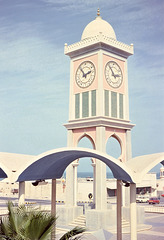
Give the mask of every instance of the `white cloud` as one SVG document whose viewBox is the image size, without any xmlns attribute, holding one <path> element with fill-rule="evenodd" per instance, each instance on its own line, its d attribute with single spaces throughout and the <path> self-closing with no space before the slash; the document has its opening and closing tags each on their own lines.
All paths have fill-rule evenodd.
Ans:
<svg viewBox="0 0 164 240">
<path fill-rule="evenodd" d="M 104 5 L 104 4 L 108 5 L 108 2 L 107 2 L 103 0 L 75 0 L 77 1 L 73 0 L 42 0 L 43 2 L 52 7 L 52 9 L 54 8 L 60 12 L 65 11 L 69 12 L 69 14 L 70 16 L 75 15 L 79 15 L 83 13 L 86 13 L 92 11 L 95 7 L 95 12 L 96 10 L 97 12 L 97 8 Z M 96 12 L 95 13 L 96 16 Z"/>
<path fill-rule="evenodd" d="M 23 119 L 24 114 L 29 116 L 34 115 L 44 111 L 49 113 L 50 116 L 52 110 L 51 107 L 54 103 L 57 109 L 63 102 L 63 98 L 66 102 L 66 94 L 68 90 L 69 80 L 65 83 L 67 77 L 69 79 L 69 71 L 68 58 L 64 54 L 64 46 L 59 46 L 52 42 L 38 36 L 34 33 L 30 35 L 30 27 L 28 28 L 29 34 L 24 33 L 25 24 L 22 24 L 20 28 L 9 31 L 8 27 L 0 28 L 1 37 L 0 42 L 0 85 L 1 83 L 0 95 L 1 107 L 0 105 L 1 114 L 13 118 L 17 112 Z"/>
<path fill-rule="evenodd" d="M 95 18 L 97 9 L 99 6 L 102 17 L 111 24 L 118 33 L 120 41 L 127 42 L 134 42 L 135 52 L 134 57 L 130 57 L 129 72 L 130 106 L 132 104 L 131 111 L 137 123 L 143 120 L 144 129 L 137 127 L 137 135 L 141 130 L 141 136 L 147 125 L 145 123 L 151 119 L 153 123 L 159 123 L 155 118 L 160 111 L 162 95 L 161 79 L 159 75 L 162 73 L 162 57 L 163 53 L 162 42 L 162 29 L 163 25 L 160 23 L 163 18 L 161 5 L 158 0 L 154 1 L 140 0 L 122 0 L 118 1 L 94 0 L 43 0 L 41 1 L 12 1 L 11 5 L 4 4 L 0 11 L 1 15 L 0 20 L 0 99 L 1 125 L 0 129 L 1 135 L 1 149 L 13 151 L 17 149 L 21 152 L 30 152 L 31 150 L 41 152 L 46 148 L 57 146 L 60 138 L 63 143 L 63 132 L 61 135 L 62 124 L 67 117 L 68 108 L 69 80 L 69 58 L 64 55 L 64 38 L 69 44 L 79 40 L 80 35 L 86 24 Z M 148 128 L 149 132 L 155 130 Z"/>
<path fill-rule="evenodd" d="M 19 72 L 30 71 L 43 71 L 43 69 L 50 69 L 54 64 L 54 66 L 58 65 L 60 66 L 59 62 L 62 55 L 63 49 L 60 49 L 45 42 L 40 39 L 34 38 L 36 37 L 22 38 L 20 36 L 20 39 L 13 41 L 0 41 L 1 48 L 0 53 L 0 58 L 1 66 L 0 71 L 15 71 Z"/>
</svg>

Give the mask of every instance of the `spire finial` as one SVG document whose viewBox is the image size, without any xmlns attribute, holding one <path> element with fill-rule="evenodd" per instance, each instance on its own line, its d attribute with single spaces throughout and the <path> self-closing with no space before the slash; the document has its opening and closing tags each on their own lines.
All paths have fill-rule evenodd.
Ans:
<svg viewBox="0 0 164 240">
<path fill-rule="evenodd" d="M 100 16 L 100 9 L 98 8 L 97 12 L 97 16 Z"/>
</svg>

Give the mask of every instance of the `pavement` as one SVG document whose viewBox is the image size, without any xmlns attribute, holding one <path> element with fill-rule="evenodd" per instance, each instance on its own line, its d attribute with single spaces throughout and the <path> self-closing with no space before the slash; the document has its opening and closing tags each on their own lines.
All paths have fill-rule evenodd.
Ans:
<svg viewBox="0 0 164 240">
<path fill-rule="evenodd" d="M 137 233 L 137 239 L 140 240 L 164 240 L 164 214 L 156 213 L 145 213 L 145 224 L 152 225 L 152 228 L 149 230 L 142 231 Z M 123 234 L 123 240 L 130 240 L 130 234 Z M 114 240 L 116 239 L 115 236 L 110 240 Z"/>
<path fill-rule="evenodd" d="M 143 225 L 138 225 L 137 238 L 137 240 L 164 240 L 164 214 L 162 213 L 145 213 L 145 224 Z M 92 231 L 83 233 L 80 239 L 81 240 L 117 240 L 117 235 L 116 233 L 111 235 L 107 235 L 111 233 L 110 232 L 103 229 L 101 229 L 101 233 L 100 235 L 100 230 L 91 232 Z M 59 229 L 58 229 L 57 233 L 56 240 L 60 239 L 60 237 L 67 231 L 71 229 L 67 228 L 63 228 Z M 130 233 L 130 229 L 127 229 L 127 231 L 125 231 L 129 233 L 123 233 L 122 236 L 122 240 L 132 240 L 129 231 Z"/>
<path fill-rule="evenodd" d="M 145 222 L 144 226 L 140 225 L 138 226 L 137 239 L 138 240 L 164 240 L 164 212 L 162 211 L 161 211 L 164 207 L 164 206 L 160 206 L 158 205 L 154 206 L 150 206 L 146 204 L 143 204 L 143 206 L 148 207 L 153 209 L 153 212 L 149 212 L 151 211 L 145 213 Z M 104 230 L 104 233 L 102 230 L 101 234 L 102 234 L 100 238 L 100 232 L 97 231 L 93 232 L 88 232 L 84 233 L 81 237 L 81 240 L 117 240 L 117 235 L 112 233 L 113 234 L 109 238 L 105 238 L 105 233 L 107 236 L 109 231 Z M 6 203 L 9 199 L 7 198 L 0 197 L 0 207 L 1 211 L 6 211 Z M 69 229 L 65 228 L 58 229 L 57 234 L 56 240 L 58 240 L 60 236 L 61 236 L 67 231 L 71 229 L 67 228 Z M 130 236 L 129 229 L 126 229 L 128 230 L 124 232 L 129 232 L 127 233 L 123 233 L 122 236 L 122 240 L 133 240 Z M 49 205 L 49 202 L 45 201 L 42 202 L 39 203 L 46 205 L 45 204 L 45 202 Z M 155 210 L 156 208 L 161 209 L 160 211 L 161 212 L 156 212 Z M 11 201 L 17 200 L 13 197 L 12 199 L 10 198 Z M 2 212 L 0 213 L 3 214 Z"/>
</svg>

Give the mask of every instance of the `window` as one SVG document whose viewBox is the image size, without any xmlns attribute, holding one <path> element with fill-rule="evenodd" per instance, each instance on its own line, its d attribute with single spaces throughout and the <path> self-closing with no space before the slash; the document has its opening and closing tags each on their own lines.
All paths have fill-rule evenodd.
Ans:
<svg viewBox="0 0 164 240">
<path fill-rule="evenodd" d="M 107 90 L 105 90 L 105 94 L 104 98 L 105 104 L 105 116 L 109 116 L 109 91 Z"/>
<path fill-rule="evenodd" d="M 76 119 L 80 117 L 80 94 L 75 94 L 75 117 Z"/>
<path fill-rule="evenodd" d="M 111 117 L 117 118 L 117 93 L 115 92 L 111 92 Z"/>
<path fill-rule="evenodd" d="M 89 92 L 83 92 L 82 95 L 82 117 L 88 117 L 89 115 Z"/>
<path fill-rule="evenodd" d="M 122 119 L 123 119 L 123 113 L 124 115 L 123 108 L 123 94 L 119 94 L 119 118 Z"/>
<path fill-rule="evenodd" d="M 96 90 L 92 90 L 94 91 L 91 91 L 91 114 L 92 116 L 96 116 Z"/>
</svg>

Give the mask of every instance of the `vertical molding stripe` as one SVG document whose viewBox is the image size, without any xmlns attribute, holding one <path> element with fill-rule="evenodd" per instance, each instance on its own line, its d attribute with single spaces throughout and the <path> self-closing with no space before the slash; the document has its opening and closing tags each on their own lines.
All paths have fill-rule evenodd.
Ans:
<svg viewBox="0 0 164 240">
<path fill-rule="evenodd" d="M 119 118 L 119 110 L 120 112 L 119 107 L 120 107 L 119 100 L 119 93 L 116 93 L 117 95 L 116 99 L 117 97 L 117 118 Z"/>
<path fill-rule="evenodd" d="M 124 73 L 125 71 L 124 76 L 125 76 L 124 79 L 126 88 L 125 89 L 125 108 L 124 119 L 129 120 L 129 103 L 128 88 L 128 70 L 127 61 L 126 59 L 124 66 L 124 71 L 125 69 Z"/>
<path fill-rule="evenodd" d="M 91 117 L 92 111 L 92 100 L 91 97 L 92 99 L 91 92 L 92 91 L 89 91 L 88 94 L 88 117 Z"/>
<path fill-rule="evenodd" d="M 104 96 L 105 94 L 104 99 L 105 112 L 105 116 L 109 116 L 109 91 L 108 90 L 104 90 Z"/>
<path fill-rule="evenodd" d="M 97 115 L 102 116 L 103 116 L 104 108 L 103 109 L 102 102 L 104 105 L 103 96 L 103 88 L 104 90 L 103 81 L 103 55 L 102 50 L 99 50 L 98 55 L 98 67 L 97 71 L 98 77 L 98 82 L 97 97 L 98 98 L 97 105 Z"/>
<path fill-rule="evenodd" d="M 111 117 L 111 91 L 109 91 L 109 117 Z"/>
<path fill-rule="evenodd" d="M 82 94 L 80 92 L 80 118 L 82 118 Z"/>
<path fill-rule="evenodd" d="M 74 116 L 75 102 L 75 98 L 73 92 L 73 83 L 74 79 L 73 74 L 74 67 L 74 63 L 71 59 L 70 66 L 70 83 L 69 98 L 69 118 L 70 120 L 75 118 L 74 117 L 75 115 Z"/>
</svg>

